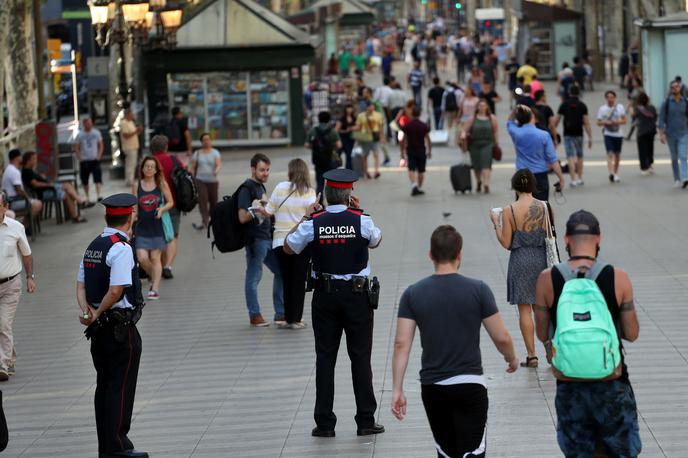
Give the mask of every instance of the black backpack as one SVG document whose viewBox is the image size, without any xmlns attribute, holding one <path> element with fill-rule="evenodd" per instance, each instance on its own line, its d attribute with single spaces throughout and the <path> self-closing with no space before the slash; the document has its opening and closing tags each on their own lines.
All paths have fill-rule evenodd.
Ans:
<svg viewBox="0 0 688 458">
<path fill-rule="evenodd" d="M 317 168 L 324 169 L 328 169 L 332 168 L 333 158 L 334 146 L 328 138 L 331 128 L 326 129 L 316 128 L 313 136 L 311 140 L 312 154 L 312 162 Z"/>
<path fill-rule="evenodd" d="M 246 245 L 248 237 L 247 225 L 240 223 L 238 215 L 238 203 L 239 193 L 245 185 L 242 183 L 232 196 L 224 196 L 222 200 L 215 205 L 210 215 L 210 219 L 207 231 L 207 238 L 210 238 L 211 230 L 214 239 L 211 243 L 211 251 L 215 246 L 222 253 L 226 253 L 236 251 L 241 249 Z"/>
<path fill-rule="evenodd" d="M 171 148 L 180 145 L 182 133 L 178 123 L 176 119 L 172 117 L 168 122 L 165 128 L 165 135 L 168 139 L 168 144 Z"/>
<path fill-rule="evenodd" d="M 456 90 L 447 92 L 445 99 L 445 111 L 450 112 L 454 112 L 458 110 L 458 106 L 455 91 Z"/>
<path fill-rule="evenodd" d="M 175 188 L 176 198 L 175 207 L 181 212 L 189 212 L 194 209 L 198 201 L 198 195 L 194 177 L 191 172 L 184 168 L 175 156 L 171 155 L 174 166 L 171 176 L 172 181 Z"/>
</svg>

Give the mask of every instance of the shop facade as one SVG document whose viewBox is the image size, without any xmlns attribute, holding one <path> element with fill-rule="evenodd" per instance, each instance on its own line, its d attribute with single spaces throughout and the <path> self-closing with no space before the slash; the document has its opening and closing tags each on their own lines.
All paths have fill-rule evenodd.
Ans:
<svg viewBox="0 0 688 458">
<path fill-rule="evenodd" d="M 217 0 L 196 11 L 179 30 L 177 49 L 151 51 L 143 57 L 150 119 L 152 123 L 154 118 L 174 106 L 179 106 L 188 119 L 188 127 L 196 144 L 202 132 L 208 132 L 216 146 L 284 145 L 302 144 L 305 138 L 301 66 L 311 63 L 316 52 L 308 35 L 269 10 L 250 0 Z"/>
</svg>

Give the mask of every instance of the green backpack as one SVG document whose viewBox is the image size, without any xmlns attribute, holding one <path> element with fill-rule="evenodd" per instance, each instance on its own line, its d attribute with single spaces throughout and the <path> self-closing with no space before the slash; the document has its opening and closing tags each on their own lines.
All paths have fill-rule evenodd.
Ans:
<svg viewBox="0 0 688 458">
<path fill-rule="evenodd" d="M 570 270 L 567 262 L 555 266 L 563 276 L 565 283 L 557 305 L 557 323 L 552 340 L 552 367 L 566 378 L 588 380 L 616 379 L 621 373 L 621 360 L 620 345 L 617 330 L 610 313 L 606 301 L 595 280 L 606 265 L 596 262 L 584 272 L 578 270 L 574 272 Z"/>
</svg>

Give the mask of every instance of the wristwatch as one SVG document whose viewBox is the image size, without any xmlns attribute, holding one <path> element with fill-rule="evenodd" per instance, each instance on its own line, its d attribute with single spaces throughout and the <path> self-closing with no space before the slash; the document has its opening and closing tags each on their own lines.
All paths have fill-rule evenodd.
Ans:
<svg viewBox="0 0 688 458">
<path fill-rule="evenodd" d="M 35 280 L 35 274 L 31 273 L 33 274 L 27 275 L 27 279 L 30 279 Z"/>
</svg>

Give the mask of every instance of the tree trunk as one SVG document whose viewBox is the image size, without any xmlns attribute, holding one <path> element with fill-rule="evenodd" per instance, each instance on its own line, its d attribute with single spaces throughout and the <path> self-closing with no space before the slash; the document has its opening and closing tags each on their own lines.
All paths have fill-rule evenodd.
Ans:
<svg viewBox="0 0 688 458">
<path fill-rule="evenodd" d="M 0 33 L 0 163 L 1 170 L 4 170 L 5 160 L 5 155 L 9 148 L 1 142 L 1 140 L 4 135 L 5 123 L 4 110 L 2 110 L 3 104 L 5 81 L 4 67 L 1 56 L 6 54 L 6 33 Z M 7 30 L 8 24 L 8 14 L 6 10 L 0 6 L 0 30 Z"/>
<path fill-rule="evenodd" d="M 4 57 L 4 64 L 9 120 L 8 124 L 11 131 L 16 131 L 19 135 L 10 143 L 21 149 L 34 149 L 34 133 L 32 125 L 38 120 L 38 98 L 35 59 L 32 41 L 33 20 L 31 3 L 24 0 L 1 0 L 0 7 L 3 11 L 1 15 L 9 15 L 13 26 L 1 28 L 6 35 L 7 47 Z"/>
</svg>

